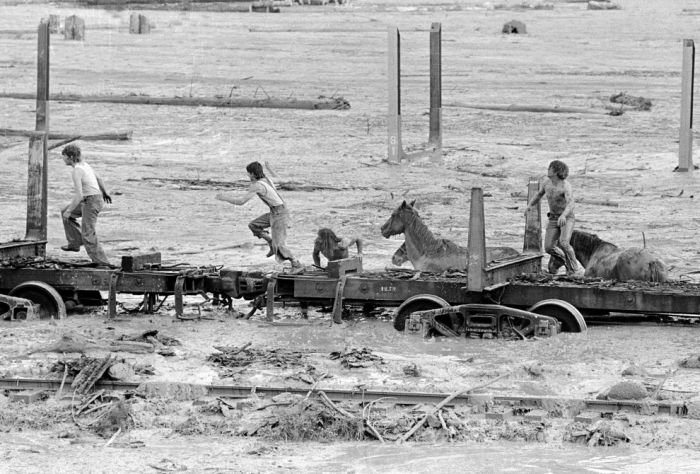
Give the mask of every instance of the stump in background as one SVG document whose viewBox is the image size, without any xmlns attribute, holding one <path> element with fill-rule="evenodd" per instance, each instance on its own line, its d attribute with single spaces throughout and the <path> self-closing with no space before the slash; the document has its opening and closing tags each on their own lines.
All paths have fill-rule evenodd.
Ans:
<svg viewBox="0 0 700 474">
<path fill-rule="evenodd" d="M 513 20 L 504 24 L 502 29 L 502 33 L 511 34 L 526 34 L 526 25 L 518 20 Z"/>
<path fill-rule="evenodd" d="M 64 34 L 64 38 L 68 40 L 79 40 L 81 41 L 85 39 L 85 23 L 83 19 L 75 15 L 73 15 L 66 18 L 65 23 Z"/>
<path fill-rule="evenodd" d="M 49 33 L 58 33 L 60 29 L 60 16 L 58 15 L 53 14 L 49 15 L 49 21 L 48 23 L 49 27 Z"/>
<path fill-rule="evenodd" d="M 131 34 L 146 34 L 150 33 L 150 24 L 146 16 L 136 13 L 132 13 L 130 17 L 130 28 L 129 30 Z"/>
</svg>

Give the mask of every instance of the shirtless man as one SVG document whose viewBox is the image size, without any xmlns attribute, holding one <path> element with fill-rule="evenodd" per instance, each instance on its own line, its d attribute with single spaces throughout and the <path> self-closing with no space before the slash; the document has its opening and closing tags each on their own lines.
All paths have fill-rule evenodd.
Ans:
<svg viewBox="0 0 700 474">
<path fill-rule="evenodd" d="M 358 257 L 362 258 L 362 240 L 356 237 L 352 238 L 339 238 L 330 228 L 320 228 L 314 245 L 313 256 L 314 263 L 317 267 L 321 267 L 320 256 L 321 254 L 329 261 L 343 259 L 349 257 L 349 247 L 355 244 L 358 252 Z"/>
<path fill-rule="evenodd" d="M 550 210 L 547 214 L 548 222 L 546 229 L 544 246 L 546 252 L 550 254 L 552 258 L 563 261 L 568 275 L 574 275 L 579 273 L 578 264 L 570 241 L 575 222 L 574 209 L 574 199 L 571 185 L 566 179 L 569 173 L 568 166 L 560 160 L 554 160 L 549 164 L 547 177 L 536 196 L 528 203 L 526 213 L 546 195 Z M 550 269 L 556 267 L 550 264 Z"/>
</svg>

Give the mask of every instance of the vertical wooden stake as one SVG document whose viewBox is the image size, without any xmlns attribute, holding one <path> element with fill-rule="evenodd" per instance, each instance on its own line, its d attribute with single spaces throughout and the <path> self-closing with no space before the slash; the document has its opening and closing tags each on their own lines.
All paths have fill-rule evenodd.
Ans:
<svg viewBox="0 0 700 474">
<path fill-rule="evenodd" d="M 483 195 L 483 190 L 480 188 L 472 188 L 471 196 L 468 246 L 467 269 L 467 291 L 482 291 L 485 285 L 485 275 L 484 270 L 486 262 L 485 227 Z"/>
<path fill-rule="evenodd" d="M 31 137 L 29 143 L 27 206 L 26 240 L 47 240 L 47 177 L 48 155 L 49 111 L 49 41 L 50 37 L 48 20 L 42 19 L 38 28 L 37 77 L 36 112 L 36 131 L 41 132 L 41 136 Z"/>
<path fill-rule="evenodd" d="M 434 23 L 431 25 L 430 38 L 430 120 L 429 143 L 438 149 L 438 153 L 441 155 L 442 144 L 441 121 L 441 27 L 441 23 Z"/>
<path fill-rule="evenodd" d="M 400 77 L 400 34 L 398 28 L 394 27 L 388 27 L 388 115 L 387 120 L 388 124 L 388 156 L 387 158 L 389 162 L 399 163 L 403 156 L 403 151 L 401 139 L 401 93 L 400 88 L 401 84 Z"/>
<path fill-rule="evenodd" d="M 679 160 L 677 171 L 687 172 L 693 170 L 692 153 L 693 130 L 692 132 L 694 75 L 694 64 L 695 52 L 694 41 L 690 39 L 685 39 L 683 43 L 683 64 L 682 68 L 681 101 L 680 135 L 679 146 Z"/>
<path fill-rule="evenodd" d="M 276 280 L 272 278 L 268 283 L 267 289 L 266 300 L 266 321 L 270 322 L 274 320 L 274 303 Z"/>
<path fill-rule="evenodd" d="M 526 213 L 526 221 L 524 238 L 523 253 L 542 253 L 542 239 L 541 216 L 541 207 L 539 201 L 537 206 Z M 539 180 L 535 177 L 531 177 L 528 183 L 528 190 L 527 203 L 539 192 Z"/>
</svg>

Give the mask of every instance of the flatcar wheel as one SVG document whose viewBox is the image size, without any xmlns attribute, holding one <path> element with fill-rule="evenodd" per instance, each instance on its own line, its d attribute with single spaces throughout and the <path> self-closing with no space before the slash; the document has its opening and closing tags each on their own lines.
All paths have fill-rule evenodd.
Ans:
<svg viewBox="0 0 700 474">
<path fill-rule="evenodd" d="M 424 298 L 420 298 L 406 300 L 398 309 L 394 321 L 394 328 L 398 331 L 404 331 L 406 319 L 408 319 L 413 312 L 436 309 L 442 308 L 448 306 L 448 303 L 440 298 L 432 297 Z"/>
<path fill-rule="evenodd" d="M 561 322 L 561 328 L 562 332 L 587 332 L 587 326 L 585 320 L 580 312 L 572 305 L 566 301 L 554 299 L 549 299 L 538 302 L 527 311 L 538 314 L 553 317 Z"/>
<path fill-rule="evenodd" d="M 62 319 L 66 317 L 66 307 L 64 301 L 56 290 L 46 283 L 37 281 L 28 281 L 17 286 L 10 291 L 9 295 L 24 298 L 39 306 L 38 311 L 40 319 Z"/>
</svg>

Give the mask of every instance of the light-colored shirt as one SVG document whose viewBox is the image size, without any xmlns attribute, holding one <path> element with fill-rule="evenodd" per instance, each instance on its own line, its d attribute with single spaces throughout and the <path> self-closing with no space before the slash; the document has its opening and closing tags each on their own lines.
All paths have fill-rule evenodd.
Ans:
<svg viewBox="0 0 700 474">
<path fill-rule="evenodd" d="M 254 192 L 270 207 L 275 207 L 283 205 L 284 202 L 277 192 L 272 181 L 266 177 L 251 183 L 250 190 Z"/>
<path fill-rule="evenodd" d="M 79 182 L 83 197 L 102 194 L 94 171 L 88 163 L 82 161 L 75 164 L 72 175 L 72 176 L 76 189 Z"/>
</svg>

